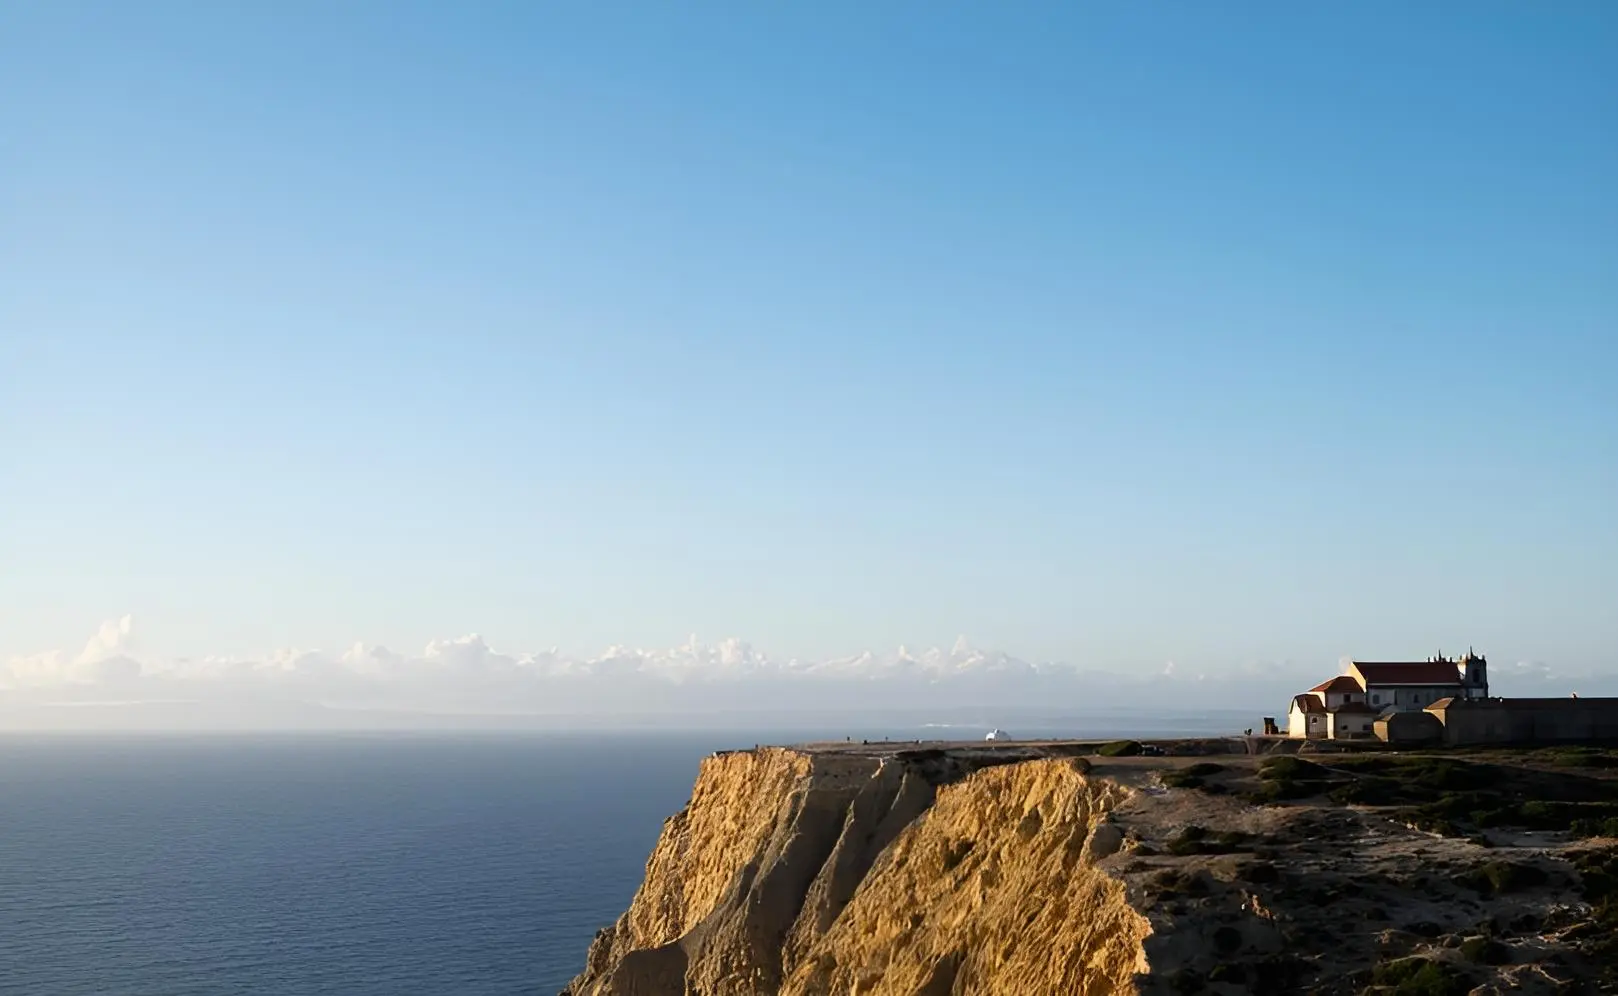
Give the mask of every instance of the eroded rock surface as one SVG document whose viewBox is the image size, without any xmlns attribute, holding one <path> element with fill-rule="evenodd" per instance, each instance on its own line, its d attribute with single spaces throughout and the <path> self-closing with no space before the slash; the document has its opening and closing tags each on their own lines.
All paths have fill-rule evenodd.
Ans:
<svg viewBox="0 0 1618 996">
<path fill-rule="evenodd" d="M 1488 841 L 1440 835 L 1411 827 L 1391 808 L 1307 799 L 1267 800 L 1256 758 L 1091 758 L 1080 744 L 907 749 L 872 746 L 868 749 L 762 749 L 711 756 L 703 764 L 688 806 L 667 821 L 630 909 L 598 937 L 564 996 L 924 996 L 1415 992 L 1398 981 L 1422 973 L 1418 987 L 1442 976 L 1452 992 L 1605 993 L 1610 915 L 1590 902 L 1596 867 L 1618 872 L 1611 841 L 1544 837 Z M 1339 786 L 1358 776 L 1346 768 L 1321 784 Z"/>
</svg>

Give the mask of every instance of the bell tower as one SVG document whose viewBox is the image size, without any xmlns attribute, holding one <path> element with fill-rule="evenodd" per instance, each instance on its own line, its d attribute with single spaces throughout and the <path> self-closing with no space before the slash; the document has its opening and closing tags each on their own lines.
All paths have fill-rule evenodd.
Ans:
<svg viewBox="0 0 1618 996">
<path fill-rule="evenodd" d="M 1486 658 L 1470 650 L 1460 661 L 1463 668 L 1462 682 L 1467 698 L 1488 698 L 1487 665 Z"/>
</svg>

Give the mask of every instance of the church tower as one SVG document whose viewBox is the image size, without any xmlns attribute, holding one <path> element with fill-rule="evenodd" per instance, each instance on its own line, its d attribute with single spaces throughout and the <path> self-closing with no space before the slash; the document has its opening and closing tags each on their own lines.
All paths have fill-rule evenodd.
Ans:
<svg viewBox="0 0 1618 996">
<path fill-rule="evenodd" d="M 1488 687 L 1485 656 L 1476 654 L 1470 649 L 1460 662 L 1463 669 L 1462 680 L 1466 698 L 1488 698 Z"/>
</svg>

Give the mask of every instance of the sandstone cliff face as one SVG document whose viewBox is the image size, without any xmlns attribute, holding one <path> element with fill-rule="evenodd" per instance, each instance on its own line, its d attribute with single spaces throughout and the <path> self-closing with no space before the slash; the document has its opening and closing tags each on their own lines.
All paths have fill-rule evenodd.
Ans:
<svg viewBox="0 0 1618 996">
<path fill-rule="evenodd" d="M 631 908 L 591 946 L 586 970 L 568 987 L 568 996 L 657 996 L 686 993 L 720 996 L 905 993 L 1103 994 L 1133 992 L 1133 976 L 1145 968 L 1142 944 L 1150 925 L 1128 903 L 1123 884 L 1094 866 L 1122 841 L 1106 817 L 1132 791 L 1112 781 L 1089 778 L 1084 760 L 1007 752 L 907 752 L 884 756 L 764 749 L 716 756 L 704 762 L 689 805 L 667 822 Z"/>
<path fill-rule="evenodd" d="M 1083 746 L 1048 744 L 917 749 L 882 746 L 740 751 L 705 760 L 687 808 L 667 821 L 630 909 L 599 936 L 564 996 L 1109 996 L 1270 996 L 1426 993 L 1618 993 L 1612 925 L 1618 922 L 1618 843 L 1560 832 L 1446 836 L 1412 826 L 1398 805 L 1340 804 L 1321 792 L 1388 793 L 1397 779 L 1382 769 L 1310 766 L 1318 783 L 1281 794 L 1257 758 L 1112 758 L 1091 763 L 1074 755 Z M 1528 760 L 1522 769 L 1488 765 L 1457 772 L 1453 758 L 1413 759 L 1407 787 L 1421 788 L 1434 769 L 1466 784 L 1504 784 L 1506 796 L 1533 799 L 1560 792 L 1575 809 L 1618 797 L 1618 751 L 1611 768 L 1574 777 Z M 1444 803 L 1484 806 L 1477 790 Z"/>
</svg>

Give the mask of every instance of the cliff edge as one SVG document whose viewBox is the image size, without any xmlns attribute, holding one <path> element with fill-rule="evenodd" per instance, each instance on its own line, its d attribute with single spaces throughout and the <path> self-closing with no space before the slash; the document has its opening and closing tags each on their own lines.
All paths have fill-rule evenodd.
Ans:
<svg viewBox="0 0 1618 996">
<path fill-rule="evenodd" d="M 1354 993 L 1608 992 L 1602 930 L 1611 926 L 1591 884 L 1613 870 L 1611 841 L 1447 834 L 1413 824 L 1389 773 L 1326 768 L 1291 758 L 1285 771 L 1262 767 L 1257 758 L 1084 758 L 1082 745 L 1000 745 L 940 748 L 767 748 L 714 755 L 703 762 L 688 806 L 666 822 L 630 909 L 600 933 L 564 996 L 969 994 Z M 1395 795 L 1371 801 L 1321 798 L 1346 786 Z M 1618 785 L 1587 777 L 1575 793 L 1587 804 Z"/>
</svg>

